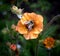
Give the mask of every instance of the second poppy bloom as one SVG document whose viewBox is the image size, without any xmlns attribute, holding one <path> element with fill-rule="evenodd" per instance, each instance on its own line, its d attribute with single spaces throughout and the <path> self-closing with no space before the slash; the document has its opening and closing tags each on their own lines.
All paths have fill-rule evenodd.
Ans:
<svg viewBox="0 0 60 56">
<path fill-rule="evenodd" d="M 24 36 L 26 40 L 33 39 L 35 39 L 39 36 L 37 35 L 43 31 L 43 17 L 41 15 L 33 13 L 25 13 L 21 16 L 23 17 L 18 21 L 16 28 L 16 32 L 17 30 L 20 34 L 24 34 L 22 35 Z"/>
<path fill-rule="evenodd" d="M 47 37 L 43 42 L 44 45 L 45 43 L 45 47 L 49 49 L 53 48 L 54 46 L 55 40 L 51 37 Z"/>
</svg>

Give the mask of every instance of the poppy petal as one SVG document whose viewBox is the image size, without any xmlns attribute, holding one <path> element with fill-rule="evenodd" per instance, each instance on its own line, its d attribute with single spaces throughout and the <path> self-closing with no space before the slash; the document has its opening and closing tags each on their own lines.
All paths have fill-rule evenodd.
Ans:
<svg viewBox="0 0 60 56">
<path fill-rule="evenodd" d="M 35 34 L 39 34 L 42 30 L 43 29 L 38 28 L 34 28 L 31 32 Z"/>
<path fill-rule="evenodd" d="M 31 34 L 24 34 L 25 39 L 27 40 L 32 39 L 36 39 L 38 36 L 38 34 L 34 34 L 30 33 Z"/>
<path fill-rule="evenodd" d="M 30 17 L 35 23 L 35 24 L 39 25 L 37 24 L 43 23 L 43 16 L 41 15 L 36 14 L 32 12 L 33 13 L 27 14 L 31 16 Z"/>
<path fill-rule="evenodd" d="M 27 34 L 28 31 L 26 27 L 24 26 L 26 25 L 24 25 L 19 21 L 16 27 L 16 31 L 17 31 L 21 34 Z"/>
</svg>

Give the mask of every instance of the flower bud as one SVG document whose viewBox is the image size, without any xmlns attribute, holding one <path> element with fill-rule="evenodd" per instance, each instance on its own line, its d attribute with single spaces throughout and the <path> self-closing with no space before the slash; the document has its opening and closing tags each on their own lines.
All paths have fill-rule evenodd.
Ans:
<svg viewBox="0 0 60 56">
<path fill-rule="evenodd" d="M 12 6 L 11 11 L 16 14 L 16 12 L 18 9 L 18 7 L 16 6 Z"/>
<path fill-rule="evenodd" d="M 2 33 L 5 34 L 9 33 L 9 30 L 7 28 L 3 28 L 5 29 L 2 29 Z"/>
<path fill-rule="evenodd" d="M 14 31 L 16 27 L 13 23 L 11 27 Z"/>
</svg>

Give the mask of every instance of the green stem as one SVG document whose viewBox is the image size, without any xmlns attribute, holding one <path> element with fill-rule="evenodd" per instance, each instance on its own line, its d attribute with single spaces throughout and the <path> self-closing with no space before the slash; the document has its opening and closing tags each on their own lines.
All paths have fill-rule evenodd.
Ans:
<svg viewBox="0 0 60 56">
<path fill-rule="evenodd" d="M 35 52 L 35 56 L 38 56 L 38 52 L 39 42 L 40 33 L 38 37 L 36 40 L 36 45 Z"/>
<path fill-rule="evenodd" d="M 50 53 L 51 55 L 50 50 L 48 54 L 50 55 L 47 56 L 51 56 Z"/>
<path fill-rule="evenodd" d="M 51 56 L 51 50 L 52 49 L 48 50 L 48 56 Z"/>
<path fill-rule="evenodd" d="M 16 6 L 18 6 L 18 0 L 16 0 Z"/>
<path fill-rule="evenodd" d="M 57 15 L 51 19 L 49 23 L 45 26 L 43 32 L 51 25 L 54 21 L 58 19 L 59 16 L 60 18 L 60 15 Z"/>
</svg>

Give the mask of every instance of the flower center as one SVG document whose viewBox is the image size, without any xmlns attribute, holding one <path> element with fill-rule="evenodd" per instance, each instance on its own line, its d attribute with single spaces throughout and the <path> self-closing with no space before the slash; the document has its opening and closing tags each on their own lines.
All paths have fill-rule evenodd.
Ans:
<svg viewBox="0 0 60 56">
<path fill-rule="evenodd" d="M 29 31 L 34 27 L 34 23 L 31 19 L 31 21 L 29 21 L 25 23 L 26 27 Z"/>
</svg>

